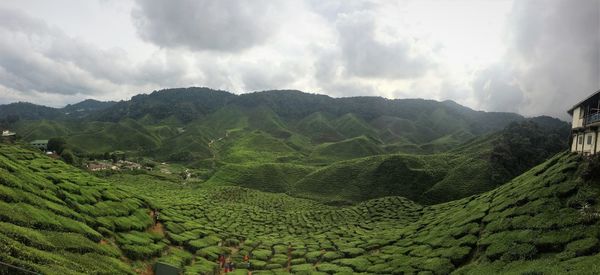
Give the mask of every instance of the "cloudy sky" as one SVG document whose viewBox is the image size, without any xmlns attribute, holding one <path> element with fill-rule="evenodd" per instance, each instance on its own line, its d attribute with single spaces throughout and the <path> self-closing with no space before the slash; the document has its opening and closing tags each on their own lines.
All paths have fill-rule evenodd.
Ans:
<svg viewBox="0 0 600 275">
<path fill-rule="evenodd" d="M 566 118 L 565 109 L 600 88 L 600 0 L 461 0 L 449 1 L 433 0 L 379 1 L 341 0 L 274 1 L 268 0 L 87 0 L 5 0 L 0 3 L 0 103 L 26 101 L 57 107 L 84 99 L 119 100 L 157 89 L 173 87 L 202 86 L 239 93 L 272 89 L 295 89 L 334 96 L 376 95 L 391 98 L 423 98 L 441 100 L 450 99 L 474 109 L 517 112 L 528 116 L 544 114 Z"/>
</svg>

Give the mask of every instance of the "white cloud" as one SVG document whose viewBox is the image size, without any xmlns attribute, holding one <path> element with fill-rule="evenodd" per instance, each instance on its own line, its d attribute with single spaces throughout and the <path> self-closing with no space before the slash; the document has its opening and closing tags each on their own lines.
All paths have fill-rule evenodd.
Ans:
<svg viewBox="0 0 600 275">
<path fill-rule="evenodd" d="M 279 10 L 284 7 L 275 1 L 259 0 L 252 1 L 230 0 L 211 1 L 207 0 L 185 0 L 177 1 L 155 0 L 137 0 L 132 13 L 135 25 L 141 38 L 162 47 L 184 47 L 194 50 L 237 51 L 249 48 L 262 43 L 277 29 L 281 20 L 286 20 L 279 17 Z"/>
<path fill-rule="evenodd" d="M 373 95 L 398 98 L 415 97 L 443 100 L 450 99 L 474 108 L 498 111 L 517 111 L 527 115 L 549 114 L 565 118 L 564 108 L 600 87 L 600 14 L 600 0 L 448 1 L 424 0 L 383 1 L 353 0 L 318 1 L 314 0 L 258 1 L 225 0 L 219 1 L 100 0 L 96 2 L 23 0 L 0 3 L 0 103 L 31 98 L 34 103 L 57 102 L 71 103 L 85 97 L 104 99 L 124 99 L 134 94 L 168 87 L 205 86 L 239 93 L 267 89 L 296 89 L 338 96 Z"/>
</svg>

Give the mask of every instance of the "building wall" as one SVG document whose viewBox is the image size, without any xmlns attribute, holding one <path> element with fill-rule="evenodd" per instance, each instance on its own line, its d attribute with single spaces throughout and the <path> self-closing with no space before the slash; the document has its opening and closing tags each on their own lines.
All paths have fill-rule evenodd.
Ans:
<svg viewBox="0 0 600 275">
<path fill-rule="evenodd" d="M 594 150 L 594 144 L 596 140 L 596 134 L 597 133 L 589 131 L 591 132 L 585 132 L 583 142 L 583 153 L 586 154 L 590 154 L 595 153 Z"/>
<path fill-rule="evenodd" d="M 585 154 L 593 154 L 600 153 L 600 133 L 587 128 L 586 132 L 574 133 L 572 135 L 572 141 L 570 151 L 573 152 L 577 152 Z"/>
<path fill-rule="evenodd" d="M 572 152 L 576 152 L 578 147 L 578 143 L 577 145 L 578 140 L 578 136 L 577 134 L 573 134 L 572 136 L 571 151 Z"/>
<path fill-rule="evenodd" d="M 597 144 L 596 148 L 596 152 L 594 153 L 596 153 L 600 152 L 600 144 L 597 143 L 600 142 L 600 134 L 598 133 L 596 133 L 596 137 L 595 141 Z"/>
<path fill-rule="evenodd" d="M 578 128 L 583 127 L 583 124 L 584 120 L 582 116 L 583 109 L 580 107 L 574 108 L 573 113 L 572 128 Z"/>
</svg>

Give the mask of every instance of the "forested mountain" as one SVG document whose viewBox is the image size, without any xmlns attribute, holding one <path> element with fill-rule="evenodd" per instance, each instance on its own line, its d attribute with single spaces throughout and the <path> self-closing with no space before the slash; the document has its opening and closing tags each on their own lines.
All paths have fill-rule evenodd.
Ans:
<svg viewBox="0 0 600 275">
<path fill-rule="evenodd" d="M 565 148 L 569 128 L 567 123 L 549 117 L 525 118 L 516 114 L 475 111 L 451 101 L 440 102 L 420 99 L 388 99 L 377 97 L 338 98 L 287 90 L 258 92 L 239 95 L 203 88 L 157 90 L 149 95 L 138 95 L 127 101 L 103 103 L 89 100 L 60 109 L 43 108 L 57 114 L 46 118 L 28 117 L 12 123 L 13 128 L 26 140 L 60 137 L 66 140 L 67 147 L 83 160 L 119 150 L 131 157 L 174 162 L 202 171 L 201 179 L 208 185 L 236 185 L 312 199 L 331 204 L 351 204 L 388 195 L 403 196 L 423 204 L 439 203 L 487 191 L 509 180 Z M 36 109 L 40 106 L 26 105 Z"/>
<path fill-rule="evenodd" d="M 205 128 L 206 136 L 221 136 L 227 130 L 241 127 L 262 130 L 277 137 L 287 137 L 296 134 L 309 138 L 311 143 L 333 142 L 365 135 L 392 148 L 430 152 L 448 149 L 473 137 L 501 129 L 513 121 L 524 120 L 520 115 L 506 113 L 490 113 L 472 110 L 449 101 L 439 102 L 430 100 L 412 99 L 391 100 L 377 97 L 332 98 L 327 96 L 303 93 L 298 91 L 270 91 L 236 95 L 222 91 L 217 91 L 206 88 L 188 88 L 156 91 L 148 95 L 138 95 L 127 101 L 102 103 L 89 100 L 60 109 L 55 109 L 33 105 L 23 106 L 16 112 L 14 104 L 0 106 L 0 117 L 12 116 L 24 120 L 56 120 L 62 118 L 65 113 L 76 114 L 78 110 L 83 112 L 81 122 L 98 121 L 117 124 L 133 119 L 145 125 L 158 125 L 180 127 L 184 126 Z M 135 144 L 128 148 L 122 147 L 114 149 L 126 150 L 137 149 Z M 83 146 L 82 150 L 94 150 Z"/>
<path fill-rule="evenodd" d="M 64 114 L 58 109 L 54 108 L 45 106 L 37 105 L 30 103 L 22 102 L 13 103 L 4 105 L 0 105 L 0 119 L 5 120 L 15 121 L 21 119 L 28 120 L 51 119 L 56 119 L 60 118 Z"/>
<path fill-rule="evenodd" d="M 111 107 L 117 103 L 113 101 L 99 101 L 91 99 L 88 99 L 75 104 L 70 104 L 61 109 L 66 115 L 77 117 L 84 117 L 96 111 L 99 111 Z"/>
</svg>

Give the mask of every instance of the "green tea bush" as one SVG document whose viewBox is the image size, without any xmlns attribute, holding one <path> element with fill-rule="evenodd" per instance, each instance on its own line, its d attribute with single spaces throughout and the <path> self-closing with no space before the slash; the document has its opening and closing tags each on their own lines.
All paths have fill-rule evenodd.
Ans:
<svg viewBox="0 0 600 275">
<path fill-rule="evenodd" d="M 588 255 L 594 252 L 598 251 L 599 242 L 597 238 L 586 238 L 580 240 L 574 241 L 570 243 L 566 246 L 565 250 L 567 253 L 572 252 L 577 257 Z"/>
<path fill-rule="evenodd" d="M 166 255 L 164 255 L 157 260 L 157 262 L 160 262 L 168 264 L 173 266 L 180 267 L 180 268 L 187 265 L 191 262 L 193 258 L 193 254 L 189 252 L 182 249 L 176 248 L 172 248 L 167 251 Z"/>
</svg>

